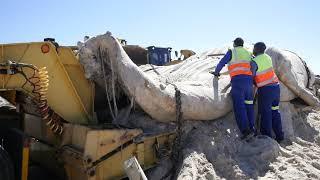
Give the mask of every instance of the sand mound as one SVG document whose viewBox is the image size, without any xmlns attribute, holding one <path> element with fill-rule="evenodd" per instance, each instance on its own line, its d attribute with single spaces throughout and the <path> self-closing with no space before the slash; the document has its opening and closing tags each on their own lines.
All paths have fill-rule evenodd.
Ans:
<svg viewBox="0 0 320 180">
<path fill-rule="evenodd" d="M 182 138 L 182 149 L 179 162 L 173 162 L 169 159 L 166 159 L 166 165 L 173 164 L 174 169 L 163 169 L 160 164 L 159 169 L 155 168 L 148 174 L 150 179 L 163 179 L 159 174 L 169 174 L 166 179 L 173 177 L 179 179 L 258 179 L 270 178 L 271 179 L 320 179 L 320 165 L 319 161 L 320 155 L 319 141 L 320 123 L 320 110 L 310 109 L 309 107 L 304 109 L 296 107 L 292 104 L 288 102 L 281 105 L 282 115 L 284 129 L 287 139 L 291 139 L 292 144 L 288 140 L 279 145 L 275 140 L 265 136 L 259 135 L 249 142 L 239 140 L 239 132 L 236 126 L 232 113 L 216 121 L 202 122 L 186 122 L 183 128 L 184 132 Z M 158 171 L 164 171 L 161 173 L 153 173 Z"/>
</svg>

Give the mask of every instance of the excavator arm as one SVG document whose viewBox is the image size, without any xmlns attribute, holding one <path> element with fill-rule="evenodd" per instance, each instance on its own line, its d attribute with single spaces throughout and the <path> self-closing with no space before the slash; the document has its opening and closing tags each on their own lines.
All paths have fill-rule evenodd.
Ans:
<svg viewBox="0 0 320 180">
<path fill-rule="evenodd" d="M 13 90 L 22 91 L 32 97 L 37 105 L 42 118 L 46 120 L 48 125 L 53 130 L 60 133 L 62 132 L 61 120 L 78 124 L 95 124 L 93 113 L 93 102 L 94 92 L 92 83 L 85 78 L 82 67 L 71 49 L 66 47 L 56 47 L 52 42 L 39 42 L 35 43 L 27 43 L 0 45 L 0 90 Z"/>
</svg>

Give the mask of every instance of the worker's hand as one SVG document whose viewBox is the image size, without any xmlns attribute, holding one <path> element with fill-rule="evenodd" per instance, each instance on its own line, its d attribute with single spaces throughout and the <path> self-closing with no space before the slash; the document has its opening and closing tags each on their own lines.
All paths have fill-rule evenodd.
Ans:
<svg viewBox="0 0 320 180">
<path fill-rule="evenodd" d="M 215 73 L 217 72 L 213 71 L 209 73 L 213 74 L 215 77 L 219 77 L 220 75 L 220 73 Z"/>
</svg>

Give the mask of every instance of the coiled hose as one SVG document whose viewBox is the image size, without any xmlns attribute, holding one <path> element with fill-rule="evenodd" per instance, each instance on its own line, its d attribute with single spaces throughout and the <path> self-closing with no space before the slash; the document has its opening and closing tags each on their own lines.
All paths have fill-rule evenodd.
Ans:
<svg viewBox="0 0 320 180">
<path fill-rule="evenodd" d="M 53 132 L 61 135 L 63 132 L 63 125 L 61 121 L 62 118 L 51 109 L 48 105 L 47 99 L 47 95 L 49 84 L 49 78 L 48 71 L 46 71 L 46 67 L 42 67 L 44 68 L 31 68 L 35 71 L 34 72 L 31 78 L 26 78 L 26 82 L 23 86 L 28 82 L 31 84 L 32 88 L 32 92 L 35 96 L 35 100 L 37 104 L 39 112 L 42 118 L 42 119 L 46 121 L 46 124 Z M 25 77 L 27 76 L 23 73 Z"/>
</svg>

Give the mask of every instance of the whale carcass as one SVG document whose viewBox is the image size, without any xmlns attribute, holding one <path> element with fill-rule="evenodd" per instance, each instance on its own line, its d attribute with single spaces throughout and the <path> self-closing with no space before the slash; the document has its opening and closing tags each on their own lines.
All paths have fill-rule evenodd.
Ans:
<svg viewBox="0 0 320 180">
<path fill-rule="evenodd" d="M 154 119 L 164 122 L 174 121 L 176 118 L 176 100 L 175 93 L 178 89 L 180 92 L 182 119 L 189 120 L 213 120 L 223 116 L 232 110 L 232 106 L 229 84 L 230 80 L 226 67 L 222 70 L 220 78 L 216 78 L 208 71 L 212 71 L 227 50 L 227 47 L 213 49 L 193 56 L 180 63 L 168 66 L 156 66 L 148 64 L 139 67 L 133 63 L 116 38 L 112 36 L 109 31 L 105 34 L 96 36 L 90 39 L 83 44 L 79 44 L 79 59 L 85 70 L 85 74 L 87 78 L 94 81 L 97 85 L 105 88 L 107 93 L 108 99 L 115 100 L 109 103 L 110 110 L 114 111 L 113 114 L 118 115 L 118 111 L 116 101 L 119 95 L 119 91 L 123 92 L 132 102 L 137 103 L 142 110 Z M 305 63 L 299 56 L 292 52 L 275 48 L 268 48 L 266 52 L 272 57 L 276 73 L 281 82 L 281 101 L 289 101 L 295 98 L 300 97 L 306 104 L 313 106 L 319 105 L 319 101 L 308 88 L 312 87 L 314 79 L 314 75 L 307 67 Z"/>
</svg>

